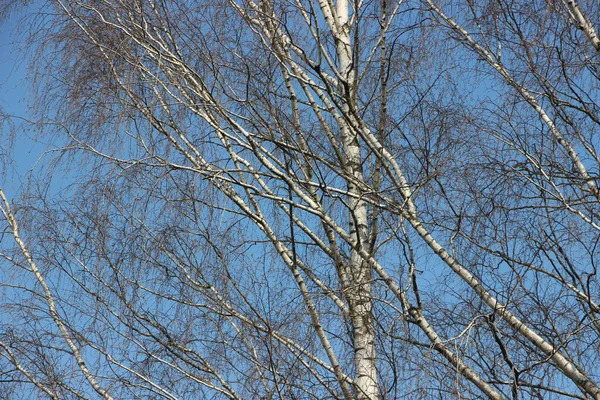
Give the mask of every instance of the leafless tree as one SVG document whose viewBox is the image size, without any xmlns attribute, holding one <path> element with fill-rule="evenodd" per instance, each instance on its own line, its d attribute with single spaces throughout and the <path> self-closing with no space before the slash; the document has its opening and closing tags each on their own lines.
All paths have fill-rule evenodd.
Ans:
<svg viewBox="0 0 600 400">
<path fill-rule="evenodd" d="M 0 343 L 2 392 L 9 396 L 41 396 L 55 399 L 86 398 L 376 399 L 381 398 L 599 398 L 600 310 L 597 246 L 600 240 L 600 92 L 600 40 L 596 33 L 599 5 L 594 1 L 346 0 L 171 0 L 54 0 L 36 6 L 26 19 L 36 114 L 34 125 L 52 146 L 19 199 L 9 200 L 0 189 L 2 320 Z"/>
</svg>

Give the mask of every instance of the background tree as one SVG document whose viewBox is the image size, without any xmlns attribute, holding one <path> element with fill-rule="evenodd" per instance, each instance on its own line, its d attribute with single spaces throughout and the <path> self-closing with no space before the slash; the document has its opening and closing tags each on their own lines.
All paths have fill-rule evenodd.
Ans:
<svg viewBox="0 0 600 400">
<path fill-rule="evenodd" d="M 3 327 L 0 336 L 4 393 L 55 398 L 360 398 L 600 398 L 598 359 L 599 312 L 596 246 L 600 238 L 598 67 L 600 43 L 595 30 L 596 3 L 568 1 L 316 1 L 250 0 L 170 1 L 50 1 L 28 18 L 38 127 L 54 147 L 19 200 L 11 202 L 0 192 L 3 232 L 0 243 Z"/>
</svg>

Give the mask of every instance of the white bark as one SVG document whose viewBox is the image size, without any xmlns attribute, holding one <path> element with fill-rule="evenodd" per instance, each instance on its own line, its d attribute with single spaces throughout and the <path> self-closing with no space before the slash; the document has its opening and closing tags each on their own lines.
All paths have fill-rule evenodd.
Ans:
<svg viewBox="0 0 600 400">
<path fill-rule="evenodd" d="M 582 30 L 586 36 L 588 40 L 592 45 L 596 51 L 600 52 L 600 40 L 593 25 L 585 15 L 582 10 L 577 0 L 563 0 L 571 16 L 575 22 L 578 29 Z"/>
<path fill-rule="evenodd" d="M 49 313 L 60 332 L 63 339 L 72 353 L 80 370 L 95 392 L 96 392 L 103 398 L 107 400 L 114 400 L 111 395 L 98 381 L 95 376 L 89 369 L 85 360 L 61 316 L 59 315 L 53 294 L 37 264 L 31 255 L 20 235 L 18 224 L 11 209 L 10 205 L 2 189 L 0 189 L 0 211 L 6 220 L 11 230 L 10 233 L 25 258 L 26 261 L 43 291 L 44 299 L 46 301 Z"/>
<path fill-rule="evenodd" d="M 368 248 L 369 241 L 367 207 L 360 189 L 355 183 L 363 181 L 361 150 L 358 133 L 345 123 L 341 127 L 343 149 L 346 160 L 345 170 L 352 179 L 348 182 L 348 204 L 350 224 L 350 235 L 354 243 L 348 268 L 350 279 L 350 286 L 346 288 L 346 295 L 349 304 L 355 353 L 354 357 L 356 394 L 358 399 L 373 400 L 377 399 L 379 394 L 377 376 L 376 354 L 371 289 L 371 268 L 361 255 L 361 250 Z M 338 0 L 336 9 L 337 23 L 333 34 L 335 38 L 339 63 L 339 75 L 341 79 L 339 85 L 340 95 L 344 100 L 341 111 L 349 115 L 354 106 L 355 96 L 354 79 L 356 74 L 353 63 L 352 43 L 350 37 L 350 9 L 349 0 Z"/>
</svg>

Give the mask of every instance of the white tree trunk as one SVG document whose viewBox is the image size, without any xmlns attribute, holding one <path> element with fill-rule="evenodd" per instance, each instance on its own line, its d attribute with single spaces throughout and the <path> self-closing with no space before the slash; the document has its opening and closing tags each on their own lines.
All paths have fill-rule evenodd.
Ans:
<svg viewBox="0 0 600 400">
<path fill-rule="evenodd" d="M 358 399 L 378 399 L 378 393 L 376 355 L 371 290 L 371 268 L 360 254 L 360 250 L 368 248 L 368 219 L 366 202 L 361 198 L 362 194 L 360 188 L 353 182 L 348 182 L 348 190 L 351 195 L 348 200 L 350 224 L 350 234 L 354 238 L 355 244 L 351 254 L 351 262 L 349 268 L 350 283 L 347 291 L 353 334 L 354 346 L 355 382 Z M 354 82 L 355 74 L 350 36 L 350 26 L 349 19 L 350 9 L 348 0 L 338 0 L 336 14 L 336 40 L 340 75 L 343 80 L 339 88 L 345 98 L 343 110 L 346 115 L 350 115 L 354 106 L 355 93 Z M 346 124 L 342 128 L 343 150 L 347 160 L 347 173 L 360 183 L 363 179 L 361 149 L 358 138 L 358 133 Z"/>
</svg>

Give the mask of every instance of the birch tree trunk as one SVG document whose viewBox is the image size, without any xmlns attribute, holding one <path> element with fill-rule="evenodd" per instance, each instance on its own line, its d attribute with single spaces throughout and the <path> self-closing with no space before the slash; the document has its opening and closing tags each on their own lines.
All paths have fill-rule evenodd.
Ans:
<svg viewBox="0 0 600 400">
<path fill-rule="evenodd" d="M 348 181 L 349 233 L 353 241 L 347 276 L 351 278 L 346 284 L 345 292 L 348 300 L 352 329 L 354 351 L 355 379 L 357 398 L 370 400 L 377 399 L 379 394 L 377 378 L 376 352 L 371 284 L 372 277 L 371 268 L 360 253 L 369 249 L 369 223 L 367 213 L 367 205 L 364 199 L 364 195 L 356 183 L 364 181 L 362 167 L 364 160 L 362 156 L 358 132 L 348 124 L 340 126 L 347 173 L 352 179 Z M 350 21 L 351 9 L 349 0 L 337 0 L 335 39 L 341 79 L 339 85 L 340 95 L 343 99 L 342 114 L 351 116 L 357 108 L 356 97 L 356 73 L 354 63 L 353 45 L 351 41 L 351 28 Z"/>
</svg>

